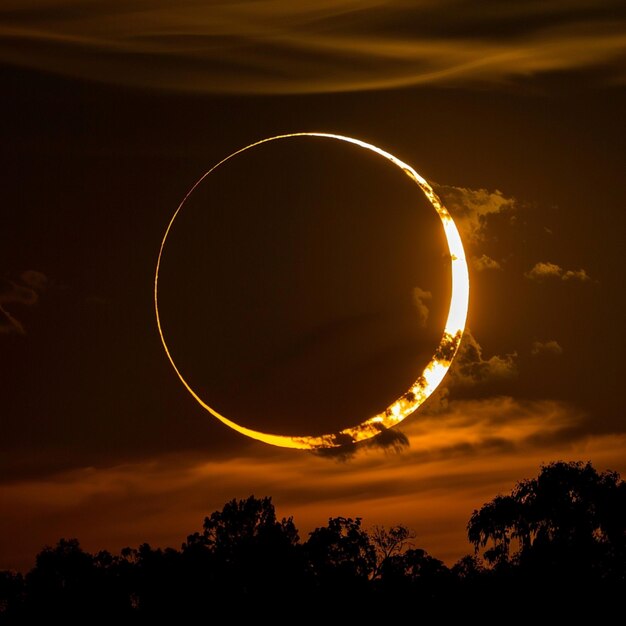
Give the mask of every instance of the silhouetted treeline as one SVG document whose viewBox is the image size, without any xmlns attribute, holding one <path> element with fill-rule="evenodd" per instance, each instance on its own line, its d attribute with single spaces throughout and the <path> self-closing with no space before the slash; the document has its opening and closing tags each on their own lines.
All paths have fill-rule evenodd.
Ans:
<svg viewBox="0 0 626 626">
<path fill-rule="evenodd" d="M 189 536 L 180 550 L 153 548 L 147 544 L 113 555 L 105 551 L 92 555 L 82 550 L 78 541 L 61 539 L 56 546 L 44 548 L 36 557 L 36 565 L 27 575 L 0 571 L 0 621 L 4 623 L 38 623 L 58 618 L 67 623 L 134 623 L 163 622 L 186 623 L 192 619 L 215 621 L 216 611 L 227 610 L 234 617 L 286 615 L 295 607 L 294 623 L 316 615 L 330 618 L 340 616 L 406 615 L 407 606 L 417 615 L 464 615 L 485 618 L 504 607 L 518 615 L 525 612 L 540 616 L 547 607 L 563 616 L 592 608 L 596 617 L 604 609 L 622 605 L 626 592 L 626 484 L 613 472 L 598 473 L 591 464 L 558 462 L 542 467 L 539 477 L 519 482 L 509 496 L 497 496 L 472 514 L 466 530 L 475 551 L 450 567 L 414 545 L 414 536 L 405 526 L 364 528 L 360 518 L 333 518 L 301 540 L 292 518 L 277 519 L 271 498 L 233 500 L 204 520 L 202 530 Z"/>
</svg>

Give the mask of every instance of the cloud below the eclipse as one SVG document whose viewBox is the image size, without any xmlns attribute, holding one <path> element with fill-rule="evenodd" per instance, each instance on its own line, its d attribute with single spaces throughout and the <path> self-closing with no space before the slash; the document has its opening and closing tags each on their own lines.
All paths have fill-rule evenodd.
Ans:
<svg viewBox="0 0 626 626">
<path fill-rule="evenodd" d="M 410 445 L 397 451 L 370 447 L 344 462 L 262 445 L 251 445 L 233 459 L 164 455 L 152 459 L 105 468 L 85 467 L 38 479 L 25 479 L 0 485 L 0 498 L 15 514 L 0 520 L 0 553 L 6 556 L 3 565 L 27 567 L 37 550 L 63 536 L 77 536 L 90 551 L 105 548 L 113 550 L 147 541 L 154 545 L 179 546 L 187 534 L 199 528 L 203 517 L 233 497 L 273 495 L 280 515 L 293 515 L 304 539 L 313 527 L 324 524 L 331 515 L 363 516 L 365 525 L 405 523 L 417 531 L 417 545 L 450 562 L 471 550 L 463 530 L 472 510 L 498 493 L 507 491 L 522 477 L 535 475 L 541 463 L 560 458 L 568 460 L 593 458 L 597 467 L 624 471 L 623 450 L 626 440 L 624 434 L 582 435 L 577 428 L 584 416 L 568 405 L 557 401 L 518 401 L 506 396 L 478 400 L 452 401 L 445 407 L 413 417 L 403 429 Z"/>
</svg>

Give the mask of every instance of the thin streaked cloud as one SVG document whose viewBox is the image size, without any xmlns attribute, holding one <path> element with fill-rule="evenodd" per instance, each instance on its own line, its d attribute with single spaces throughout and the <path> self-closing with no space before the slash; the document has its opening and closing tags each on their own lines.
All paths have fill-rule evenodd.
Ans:
<svg viewBox="0 0 626 626">
<path fill-rule="evenodd" d="M 5 63 L 100 81 L 169 90 L 215 93 L 310 93 L 382 89 L 419 85 L 496 84 L 515 78 L 551 72 L 607 66 L 614 67 L 614 79 L 624 79 L 618 63 L 626 51 L 626 13 L 621 3 L 576 1 L 553 4 L 534 2 L 469 3 L 456 0 L 419 2 L 358 0 L 287 2 L 281 0 L 217 2 L 138 0 L 122 3 L 106 0 L 90 3 L 88 10 L 80 0 L 26 0 L 5 2 L 0 10 L 0 59 Z"/>
</svg>

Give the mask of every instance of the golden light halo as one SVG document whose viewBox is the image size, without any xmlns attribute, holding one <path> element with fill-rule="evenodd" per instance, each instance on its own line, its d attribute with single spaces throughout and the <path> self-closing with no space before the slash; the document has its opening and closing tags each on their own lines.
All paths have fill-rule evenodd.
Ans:
<svg viewBox="0 0 626 626">
<path fill-rule="evenodd" d="M 458 349 L 464 331 L 469 301 L 469 274 L 462 242 L 457 228 L 451 216 L 427 181 L 410 166 L 389 153 L 373 145 L 354 138 L 329 133 L 313 132 L 302 132 L 275 136 L 258 141 L 236 151 L 217 163 L 200 178 L 183 199 L 170 220 L 161 243 L 157 261 L 154 285 L 154 302 L 159 335 L 169 360 L 182 383 L 201 406 L 229 427 L 246 436 L 275 446 L 299 449 L 313 449 L 330 448 L 363 441 L 372 438 L 381 432 L 398 424 L 411 414 L 434 392 L 445 376 Z M 385 158 L 401 169 L 408 177 L 420 187 L 439 215 L 445 234 L 451 260 L 452 284 L 450 306 L 442 338 L 432 358 L 418 378 L 408 390 L 382 412 L 353 427 L 346 428 L 336 433 L 314 436 L 289 436 L 258 431 L 241 426 L 219 413 L 200 398 L 184 378 L 174 362 L 163 333 L 158 306 L 158 278 L 165 243 L 174 222 L 186 201 L 200 183 L 221 165 L 242 152 L 267 142 L 295 137 L 315 137 L 343 141 L 373 152 Z"/>
</svg>

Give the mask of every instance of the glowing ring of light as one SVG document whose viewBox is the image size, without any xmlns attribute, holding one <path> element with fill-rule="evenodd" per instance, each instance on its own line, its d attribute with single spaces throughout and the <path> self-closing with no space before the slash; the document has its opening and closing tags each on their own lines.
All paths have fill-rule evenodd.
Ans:
<svg viewBox="0 0 626 626">
<path fill-rule="evenodd" d="M 229 427 L 246 436 L 276 446 L 300 449 L 330 448 L 366 440 L 399 423 L 412 413 L 434 392 L 445 376 L 459 347 L 465 326 L 469 297 L 469 275 L 462 242 L 457 228 L 451 216 L 427 181 L 410 166 L 384 150 L 360 140 L 335 134 L 316 132 L 302 132 L 271 137 L 258 141 L 236 151 L 215 165 L 200 178 L 187 194 L 174 213 L 164 234 L 158 255 L 154 286 L 154 301 L 158 330 L 166 353 L 176 373 L 186 388 L 201 406 Z M 317 137 L 338 140 L 358 146 L 384 157 L 398 167 L 414 182 L 420 187 L 439 215 L 445 233 L 451 261 L 452 286 L 450 306 L 442 338 L 434 355 L 419 377 L 405 393 L 380 413 L 353 427 L 346 428 L 336 433 L 314 436 L 291 436 L 261 432 L 241 426 L 219 413 L 202 400 L 185 379 L 175 364 L 164 336 L 158 309 L 158 277 L 164 246 L 173 223 L 189 197 L 202 181 L 220 166 L 242 152 L 268 142 L 293 137 Z"/>
</svg>

